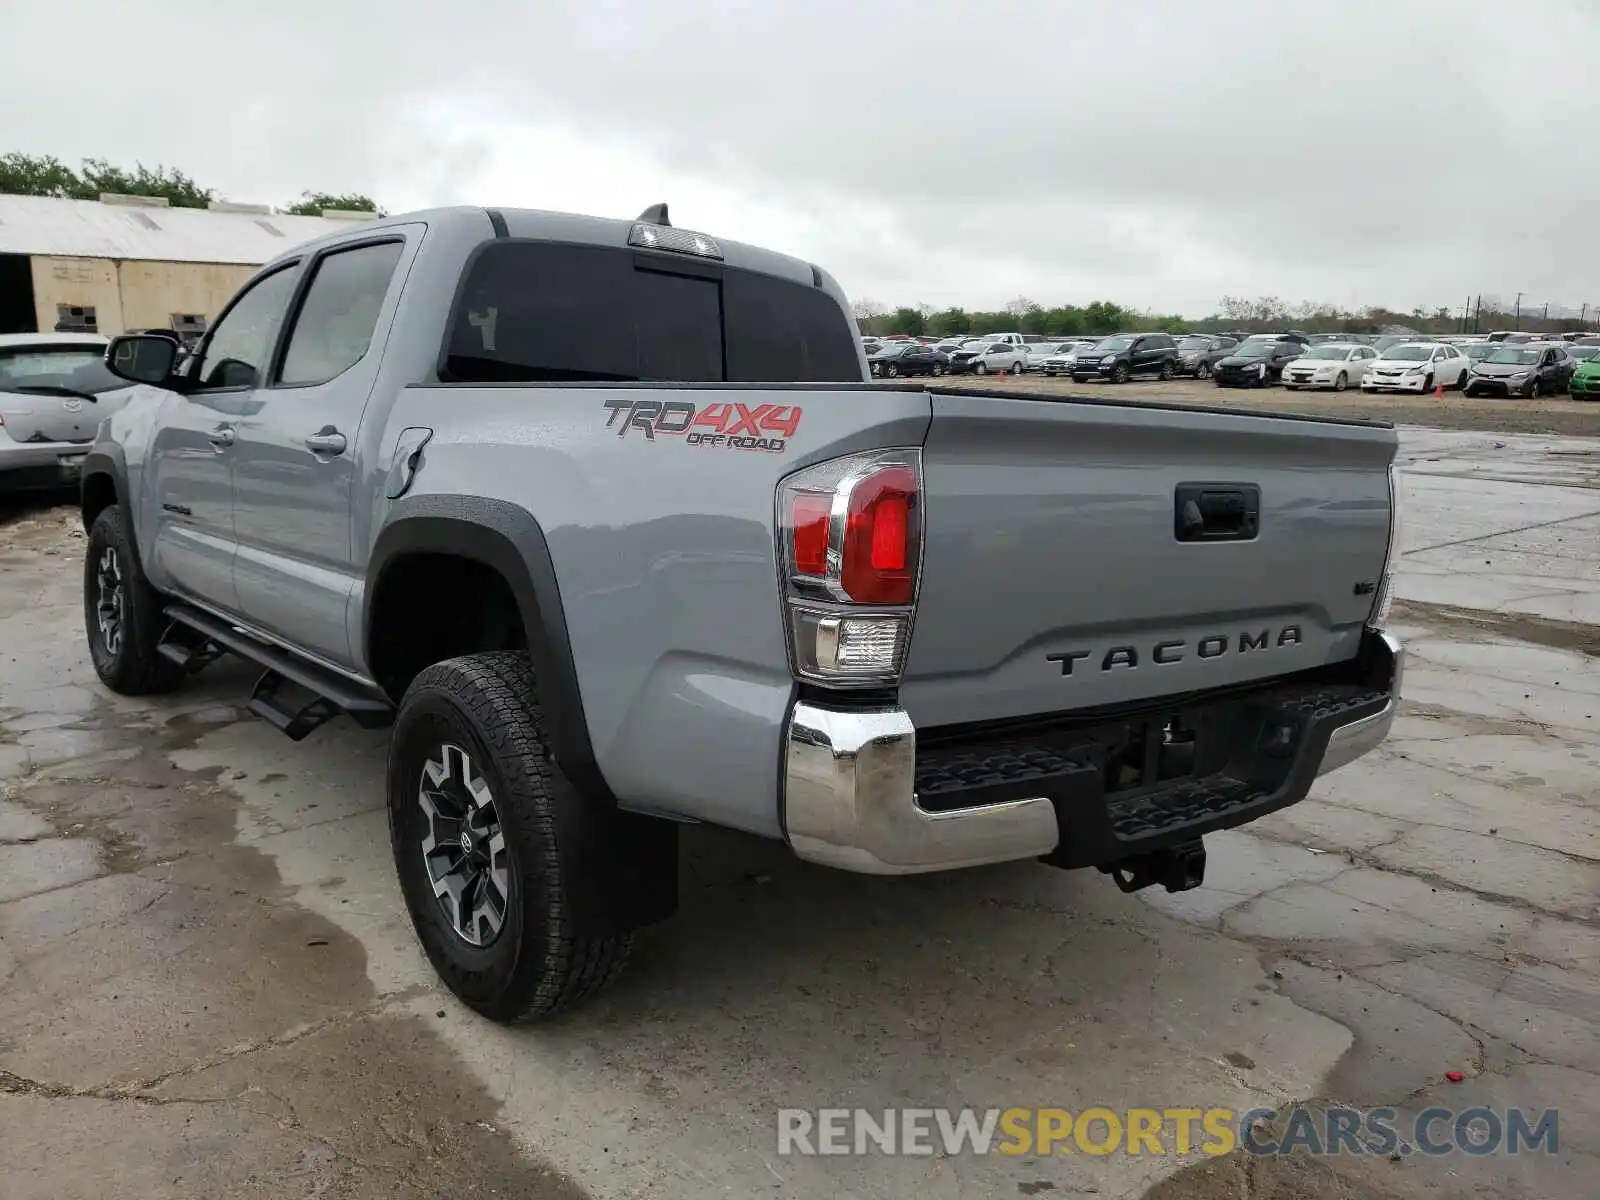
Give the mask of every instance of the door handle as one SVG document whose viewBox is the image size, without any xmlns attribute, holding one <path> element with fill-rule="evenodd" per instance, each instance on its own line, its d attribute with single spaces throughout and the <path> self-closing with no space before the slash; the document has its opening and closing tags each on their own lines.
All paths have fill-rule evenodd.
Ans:
<svg viewBox="0 0 1600 1200">
<path fill-rule="evenodd" d="M 1258 534 L 1260 522 L 1260 489 L 1256 484 L 1180 484 L 1175 490 L 1175 533 L 1178 541 L 1193 542 L 1239 540 L 1253 540 Z"/>
<path fill-rule="evenodd" d="M 329 425 L 317 433 L 305 438 L 305 444 L 314 454 L 336 456 L 343 453 L 348 445 L 344 435 Z"/>
<path fill-rule="evenodd" d="M 234 445 L 236 438 L 236 434 L 234 428 L 223 426 L 207 432 L 206 436 L 216 449 L 221 450 Z"/>
</svg>

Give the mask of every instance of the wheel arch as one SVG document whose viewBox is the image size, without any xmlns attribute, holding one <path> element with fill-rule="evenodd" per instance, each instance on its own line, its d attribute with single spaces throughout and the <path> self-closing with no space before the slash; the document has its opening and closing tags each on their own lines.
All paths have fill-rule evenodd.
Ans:
<svg viewBox="0 0 1600 1200">
<path fill-rule="evenodd" d="M 92 528 L 94 521 L 104 509 L 114 504 L 122 504 L 131 522 L 133 514 L 128 511 L 128 477 L 125 458 L 120 447 L 113 444 L 94 447 L 86 456 L 81 469 L 79 491 L 80 516 L 85 532 Z"/>
<path fill-rule="evenodd" d="M 382 667 L 385 652 L 379 640 L 386 605 L 393 602 L 392 588 L 406 564 L 428 556 L 475 563 L 503 583 L 512 599 L 542 696 L 547 700 L 545 715 L 551 748 L 565 772 L 583 791 L 615 801 L 602 778 L 590 738 L 553 562 L 543 530 L 535 518 L 524 509 L 504 501 L 471 496 L 419 496 L 400 500 L 377 537 L 367 569 L 360 634 L 368 668 L 397 704 L 396 679 Z"/>
</svg>

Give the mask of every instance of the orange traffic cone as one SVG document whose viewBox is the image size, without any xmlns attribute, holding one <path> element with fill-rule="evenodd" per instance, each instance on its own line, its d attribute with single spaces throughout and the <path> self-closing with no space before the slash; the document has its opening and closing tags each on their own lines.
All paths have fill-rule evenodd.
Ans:
<svg viewBox="0 0 1600 1200">
<path fill-rule="evenodd" d="M 1436 399 L 1443 399 L 1443 387 L 1442 383 L 1437 383 L 1432 396 Z"/>
</svg>

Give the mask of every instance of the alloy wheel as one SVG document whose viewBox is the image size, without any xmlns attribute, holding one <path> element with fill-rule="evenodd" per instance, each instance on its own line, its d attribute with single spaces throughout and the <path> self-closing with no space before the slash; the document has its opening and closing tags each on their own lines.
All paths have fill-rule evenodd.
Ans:
<svg viewBox="0 0 1600 1200">
<path fill-rule="evenodd" d="M 97 627 L 106 653 L 114 658 L 120 651 L 125 620 L 125 589 L 119 561 L 114 546 L 105 546 L 96 568 L 97 595 L 96 610 Z"/>
<path fill-rule="evenodd" d="M 437 757 L 425 761 L 417 799 L 427 821 L 420 849 L 432 889 L 451 928 L 465 943 L 480 948 L 491 944 L 502 930 L 510 901 L 510 868 L 505 838 L 491 789 L 465 749 L 445 743 L 437 748 Z"/>
</svg>

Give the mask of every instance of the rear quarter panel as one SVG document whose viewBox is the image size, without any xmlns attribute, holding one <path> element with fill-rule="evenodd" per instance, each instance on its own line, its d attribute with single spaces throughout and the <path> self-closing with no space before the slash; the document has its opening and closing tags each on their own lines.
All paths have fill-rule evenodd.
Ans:
<svg viewBox="0 0 1600 1200">
<path fill-rule="evenodd" d="M 712 822 L 779 837 L 778 781 L 782 728 L 793 689 L 779 595 L 774 530 L 775 488 L 781 477 L 809 463 L 864 448 L 921 445 L 929 424 L 930 400 L 921 389 L 855 385 L 815 388 L 431 385 L 403 389 L 386 424 L 390 430 L 419 425 L 433 428 L 411 494 L 479 496 L 513 503 L 537 518 L 550 548 L 591 742 L 602 774 L 623 807 Z M 691 443 L 689 436 L 644 428 L 664 404 L 677 404 L 667 425 L 683 425 L 719 405 L 797 409 L 795 430 L 778 451 Z"/>
</svg>

